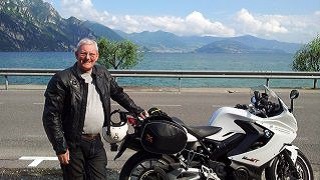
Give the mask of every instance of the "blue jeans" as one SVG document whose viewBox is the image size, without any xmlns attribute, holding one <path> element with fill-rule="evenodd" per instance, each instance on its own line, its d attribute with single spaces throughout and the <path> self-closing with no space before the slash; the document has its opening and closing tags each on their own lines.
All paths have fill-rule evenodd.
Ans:
<svg viewBox="0 0 320 180">
<path fill-rule="evenodd" d="M 97 180 L 106 179 L 107 173 L 106 167 L 107 165 L 107 160 L 106 153 L 101 140 L 100 135 L 96 138 L 91 140 L 83 138 L 81 139 L 80 145 L 75 148 L 70 148 L 69 150 L 70 156 L 70 160 L 68 165 L 60 165 L 63 172 L 63 180 Z"/>
</svg>

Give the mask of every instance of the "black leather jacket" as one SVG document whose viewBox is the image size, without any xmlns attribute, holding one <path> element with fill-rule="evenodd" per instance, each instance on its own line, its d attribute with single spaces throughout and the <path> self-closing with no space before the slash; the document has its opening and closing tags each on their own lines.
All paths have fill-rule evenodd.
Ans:
<svg viewBox="0 0 320 180">
<path fill-rule="evenodd" d="M 83 130 L 85 113 L 86 109 L 88 88 L 87 85 L 81 77 L 77 69 L 77 63 L 74 66 L 59 72 L 54 75 L 49 82 L 45 94 L 45 102 L 42 120 L 45 131 L 57 155 L 58 154 L 62 154 L 66 152 L 67 147 L 75 147 L 80 141 L 81 135 Z M 138 114 L 144 110 L 137 106 L 132 100 L 115 81 L 107 69 L 98 65 L 94 65 L 92 72 L 92 78 L 96 85 L 97 91 L 100 95 L 103 106 L 105 117 L 105 122 L 110 121 L 110 97 L 117 102 L 128 111 Z"/>
</svg>

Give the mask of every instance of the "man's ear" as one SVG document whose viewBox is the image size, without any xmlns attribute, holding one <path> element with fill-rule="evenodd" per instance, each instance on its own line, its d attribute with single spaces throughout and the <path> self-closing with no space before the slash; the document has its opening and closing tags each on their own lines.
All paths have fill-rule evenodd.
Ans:
<svg viewBox="0 0 320 180">
<path fill-rule="evenodd" d="M 97 61 L 99 58 L 99 52 L 97 55 Z"/>
</svg>

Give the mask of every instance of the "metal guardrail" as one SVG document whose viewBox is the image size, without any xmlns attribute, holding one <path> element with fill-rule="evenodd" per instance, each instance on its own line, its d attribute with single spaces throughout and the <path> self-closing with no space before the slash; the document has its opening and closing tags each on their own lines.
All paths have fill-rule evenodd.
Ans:
<svg viewBox="0 0 320 180">
<path fill-rule="evenodd" d="M 165 78 L 177 78 L 181 81 L 181 78 L 240 78 L 251 79 L 249 78 L 258 79 L 266 79 L 266 85 L 269 86 L 270 79 L 313 79 L 313 88 L 317 89 L 317 80 L 320 79 L 320 72 L 304 72 L 282 71 L 199 71 L 177 70 L 109 70 L 111 74 L 115 77 L 142 77 Z M 9 83 L 8 76 L 51 76 L 63 69 L 18 69 L 4 68 L 0 68 L 0 76 L 5 76 L 5 88 L 8 89 Z"/>
</svg>

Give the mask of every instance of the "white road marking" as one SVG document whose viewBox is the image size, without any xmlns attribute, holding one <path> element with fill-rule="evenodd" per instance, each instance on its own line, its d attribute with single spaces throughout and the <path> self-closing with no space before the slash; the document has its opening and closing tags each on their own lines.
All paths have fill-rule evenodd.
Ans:
<svg viewBox="0 0 320 180">
<path fill-rule="evenodd" d="M 173 105 L 159 104 L 155 104 L 151 106 L 156 107 L 180 107 L 183 105 Z M 111 106 L 121 106 L 118 104 L 111 104 Z"/>
<path fill-rule="evenodd" d="M 37 167 L 42 161 L 47 160 L 51 161 L 54 160 L 58 160 L 58 158 L 56 157 L 46 157 L 30 156 L 23 156 L 18 159 L 20 160 L 33 160 L 32 163 L 29 164 L 28 167 Z"/>
<path fill-rule="evenodd" d="M 294 109 L 303 109 L 305 107 L 301 106 L 294 106 Z"/>
<path fill-rule="evenodd" d="M 44 103 L 35 103 L 37 102 L 33 103 L 35 105 L 44 105 Z"/>
</svg>

